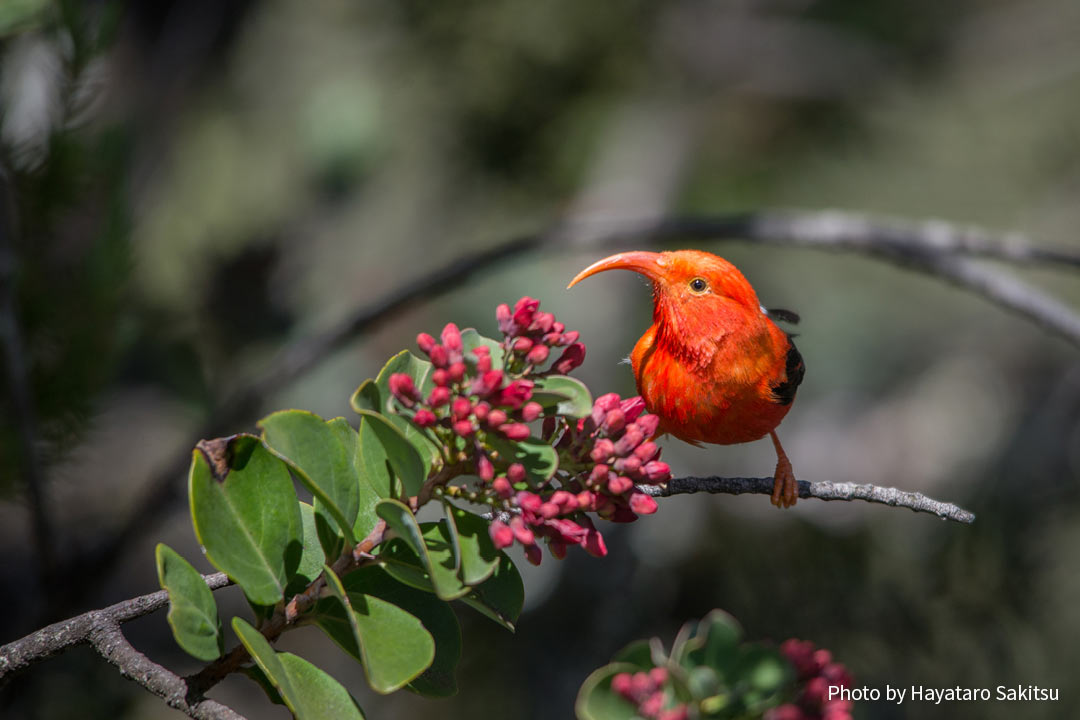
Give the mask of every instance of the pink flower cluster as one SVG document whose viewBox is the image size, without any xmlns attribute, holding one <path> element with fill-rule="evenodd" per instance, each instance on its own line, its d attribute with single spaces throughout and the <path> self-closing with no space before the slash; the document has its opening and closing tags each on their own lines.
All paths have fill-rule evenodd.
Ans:
<svg viewBox="0 0 1080 720">
<path fill-rule="evenodd" d="M 843 665 L 832 661 L 832 655 L 828 650 L 817 648 L 810 642 L 790 638 L 781 645 L 780 652 L 794 667 L 801 690 L 795 703 L 786 704 L 771 710 L 766 714 L 766 720 L 852 720 L 853 703 L 849 700 L 829 699 L 829 686 L 851 687 L 852 681 L 851 676 Z"/>
<path fill-rule="evenodd" d="M 553 314 L 539 311 L 539 300 L 523 296 L 512 309 L 506 304 L 499 305 L 495 310 L 500 332 L 504 335 L 503 347 L 509 351 L 507 366 L 511 368 L 537 368 L 546 362 L 554 348 L 566 347 L 551 368 L 551 372 L 564 375 L 581 365 L 585 356 L 585 345 L 577 341 L 580 334 L 576 331 L 566 331 L 564 324 L 556 321 Z"/>
<path fill-rule="evenodd" d="M 636 707 L 637 715 L 646 720 L 686 720 L 689 716 L 689 707 L 685 704 L 679 704 L 664 710 L 665 698 L 665 686 L 668 680 L 668 671 L 663 668 L 654 668 L 647 672 L 642 671 L 635 673 L 621 673 L 614 676 L 611 682 L 611 689 Z"/>
<path fill-rule="evenodd" d="M 539 301 L 524 297 L 511 308 L 500 304 L 496 313 L 503 337 L 503 370 L 493 369 L 489 346 L 481 345 L 466 351 L 458 328 L 450 323 L 442 330 L 440 341 L 422 332 L 416 343 L 432 362 L 434 388 L 424 398 L 410 376 L 400 372 L 389 377 L 389 390 L 416 426 L 431 430 L 462 466 L 481 480 L 478 488 L 468 499 L 490 505 L 497 516 L 488 529 L 495 545 L 501 549 L 519 542 L 530 562 L 539 565 L 542 555 L 538 542 L 544 539 L 554 557 L 563 558 L 569 546 L 578 545 L 599 558 L 607 554 L 604 540 L 586 512 L 617 522 L 628 522 L 657 510 L 655 499 L 637 489 L 636 484 L 664 482 L 670 478 L 670 467 L 659 460 L 659 448 L 650 440 L 657 430 L 658 418 L 645 414 L 641 398 L 622 400 L 613 393 L 597 398 L 590 416 L 575 422 L 550 413 L 544 420 L 544 440 L 556 443 L 560 469 L 558 476 L 537 486 L 530 485 L 526 468 L 520 462 L 507 462 L 504 441 L 519 442 L 531 437 L 530 424 L 545 414 L 542 406 L 531 398 L 536 383 L 528 378 L 551 373 L 566 374 L 581 364 L 586 351 L 576 332 L 569 331 L 549 313 L 539 311 Z M 538 370 L 557 346 L 565 348 L 546 373 Z"/>
</svg>

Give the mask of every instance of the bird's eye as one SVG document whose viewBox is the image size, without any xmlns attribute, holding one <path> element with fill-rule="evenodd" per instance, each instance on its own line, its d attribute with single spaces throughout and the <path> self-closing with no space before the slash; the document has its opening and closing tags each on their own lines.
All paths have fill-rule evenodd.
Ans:
<svg viewBox="0 0 1080 720">
<path fill-rule="evenodd" d="M 698 277 L 690 281 L 689 286 L 692 293 L 699 294 L 704 293 L 708 288 L 708 283 L 702 278 Z"/>
</svg>

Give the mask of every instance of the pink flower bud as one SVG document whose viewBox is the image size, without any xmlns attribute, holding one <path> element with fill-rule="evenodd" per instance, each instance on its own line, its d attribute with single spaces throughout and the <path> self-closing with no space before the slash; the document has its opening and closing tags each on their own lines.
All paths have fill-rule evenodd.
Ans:
<svg viewBox="0 0 1080 720">
<path fill-rule="evenodd" d="M 613 468 L 616 472 L 628 475 L 637 475 L 642 466 L 641 460 L 633 455 L 627 457 L 618 459 L 613 463 Z"/>
<path fill-rule="evenodd" d="M 523 464 L 519 463 L 512 463 L 507 470 L 507 477 L 511 483 L 515 483 L 524 482 L 526 478 L 526 472 Z"/>
<path fill-rule="evenodd" d="M 666 684 L 668 677 L 668 673 L 665 668 L 657 667 L 649 670 L 648 674 L 654 688 L 659 688 Z"/>
<path fill-rule="evenodd" d="M 518 505 L 523 511 L 534 514 L 538 513 L 543 502 L 539 495 L 528 491 L 519 491 L 516 496 L 516 500 Z"/>
<path fill-rule="evenodd" d="M 670 467 L 667 463 L 660 461 L 651 461 L 642 466 L 642 473 L 648 483 L 658 483 L 668 481 L 671 477 Z"/>
<path fill-rule="evenodd" d="M 632 677 L 630 673 L 623 673 L 618 674 L 612 678 L 611 685 L 612 691 L 622 696 L 629 701 L 634 702 L 632 692 Z"/>
<path fill-rule="evenodd" d="M 586 483 L 588 486 L 600 488 L 606 487 L 610 473 L 610 468 L 605 464 L 601 463 L 594 466 Z"/>
<path fill-rule="evenodd" d="M 456 396 L 452 402 L 451 411 L 455 420 L 462 420 L 468 418 L 472 411 L 472 404 L 468 398 L 461 396 Z"/>
<path fill-rule="evenodd" d="M 487 413 L 486 422 L 489 427 L 495 428 L 506 423 L 508 419 L 507 412 L 497 408 L 491 410 Z"/>
<path fill-rule="evenodd" d="M 439 408 L 449 403 L 451 395 L 449 388 L 442 386 L 438 386 L 433 388 L 426 402 L 432 408 Z"/>
<path fill-rule="evenodd" d="M 473 423 L 469 420 L 460 420 L 453 422 L 452 427 L 453 431 L 458 435 L 462 437 L 469 437 L 474 432 Z"/>
<path fill-rule="evenodd" d="M 436 424 L 437 420 L 436 416 L 430 411 L 426 409 L 419 409 L 412 418 L 413 423 L 420 427 L 430 427 Z"/>
<path fill-rule="evenodd" d="M 657 415 L 648 414 L 640 416 L 636 421 L 636 423 L 646 439 L 651 439 L 656 435 L 659 424 L 659 418 Z"/>
<path fill-rule="evenodd" d="M 508 439 L 518 441 L 526 439 L 530 436 L 530 431 L 527 425 L 520 423 L 508 423 L 498 426 L 498 430 Z"/>
<path fill-rule="evenodd" d="M 598 408 L 605 414 L 616 408 L 620 407 L 620 397 L 615 393 L 607 393 L 597 398 L 594 402 L 594 408 Z"/>
<path fill-rule="evenodd" d="M 657 454 L 658 446 L 653 441 L 645 441 L 634 450 L 634 456 L 636 457 L 644 463 L 652 459 Z"/>
<path fill-rule="evenodd" d="M 411 377 L 404 373 L 395 373 L 390 376 L 388 383 L 390 391 L 397 400 L 408 407 L 412 407 L 415 402 L 420 399 L 419 393 L 415 386 Z"/>
<path fill-rule="evenodd" d="M 477 476 L 485 482 L 491 482 L 494 476 L 494 467 L 490 460 L 486 455 L 480 454 L 476 462 Z"/>
<path fill-rule="evenodd" d="M 543 407 L 538 402 L 529 402 L 522 408 L 521 415 L 523 422 L 532 422 L 542 415 L 543 411 Z"/>
<path fill-rule="evenodd" d="M 453 323 L 448 323 L 444 328 L 441 334 L 442 343 L 453 353 L 461 353 L 463 349 L 462 339 L 458 327 Z"/>
<path fill-rule="evenodd" d="M 656 718 L 662 709 L 664 701 L 664 695 L 663 691 L 657 691 L 652 694 L 640 705 L 638 710 L 639 714 L 646 718 Z"/>
<path fill-rule="evenodd" d="M 433 370 L 432 377 L 433 382 L 436 386 L 443 387 L 448 386 L 450 381 L 448 372 L 444 369 L 440 369 Z"/>
<path fill-rule="evenodd" d="M 515 537 L 519 543 L 526 546 L 531 545 L 535 542 L 535 536 L 532 530 L 527 527 L 523 519 L 519 516 L 514 516 L 510 522 L 510 527 L 513 532 Z"/>
<path fill-rule="evenodd" d="M 625 427 L 626 423 L 625 415 L 620 408 L 615 408 L 607 413 L 601 425 L 602 429 L 610 436 L 614 436 Z"/>
<path fill-rule="evenodd" d="M 596 507 L 595 502 L 595 494 L 586 490 L 577 494 L 576 498 L 580 509 L 587 511 L 595 511 Z"/>
<path fill-rule="evenodd" d="M 821 706 L 828 696 L 828 683 L 824 678 L 820 677 L 814 677 L 807 681 L 802 694 L 802 701 L 804 705 L 815 706 Z"/>
<path fill-rule="evenodd" d="M 561 514 L 572 512 L 578 509 L 578 503 L 575 495 L 564 490 L 558 490 L 550 497 L 549 501 L 557 506 Z"/>
<path fill-rule="evenodd" d="M 491 407 L 489 403 L 481 401 L 473 408 L 473 412 L 478 421 L 483 422 L 486 420 L 491 409 Z"/>
<path fill-rule="evenodd" d="M 545 519 L 550 519 L 560 515 L 560 507 L 556 504 L 550 501 L 543 504 L 540 509 L 540 515 Z"/>
<path fill-rule="evenodd" d="M 473 383 L 471 389 L 471 393 L 484 397 L 486 397 L 496 390 L 502 385 L 503 379 L 503 373 L 499 370 L 489 370 L 478 377 Z"/>
<path fill-rule="evenodd" d="M 446 347 L 442 345 L 435 345 L 428 354 L 431 361 L 436 368 L 445 368 L 449 362 L 450 354 Z"/>
<path fill-rule="evenodd" d="M 531 331 L 543 334 L 548 332 L 552 329 L 555 319 L 553 314 L 546 312 L 537 312 L 534 317 L 530 327 Z"/>
<path fill-rule="evenodd" d="M 586 551 L 592 556 L 600 558 L 605 557 L 608 552 L 603 538 L 600 532 L 594 528 L 589 528 L 588 532 L 582 545 Z"/>
<path fill-rule="evenodd" d="M 539 306 L 539 300 L 527 297 L 522 297 L 515 305 L 513 316 L 513 322 L 520 328 L 526 328 L 530 326 L 533 320 L 534 314 Z"/>
<path fill-rule="evenodd" d="M 476 368 L 478 373 L 485 373 L 490 371 L 492 367 L 492 361 L 489 354 L 478 355 L 476 362 Z"/>
<path fill-rule="evenodd" d="M 632 691 L 635 697 L 640 699 L 652 693 L 654 689 L 651 681 L 646 672 L 638 671 L 632 677 Z"/>
<path fill-rule="evenodd" d="M 766 712 L 765 716 L 766 720 L 806 720 L 806 717 L 798 706 L 790 703 L 772 709 Z"/>
<path fill-rule="evenodd" d="M 620 406 L 626 417 L 627 422 L 634 422 L 642 413 L 645 409 L 645 404 L 643 398 L 636 396 L 622 400 Z"/>
<path fill-rule="evenodd" d="M 452 382 L 456 383 L 461 381 L 465 377 L 466 367 L 462 361 L 458 361 L 450 364 L 448 371 L 449 376 Z"/>
<path fill-rule="evenodd" d="M 566 543 L 563 542 L 557 539 L 550 539 L 548 543 L 549 550 L 554 557 L 561 560 L 565 558 L 567 549 Z"/>
<path fill-rule="evenodd" d="M 670 709 L 662 711 L 658 716 L 658 720 L 688 720 L 689 716 L 689 710 L 687 705 L 683 704 Z"/>
<path fill-rule="evenodd" d="M 620 457 L 624 457 L 632 453 L 636 448 L 644 439 L 644 435 L 635 423 L 625 427 L 624 435 L 614 444 L 614 454 Z"/>
<path fill-rule="evenodd" d="M 499 497 L 503 499 L 508 499 L 512 496 L 513 492 L 512 488 L 508 480 L 504 477 L 497 477 L 492 483 L 492 487 Z"/>
<path fill-rule="evenodd" d="M 505 548 L 513 544 L 514 538 L 513 530 L 500 520 L 493 520 L 489 527 L 489 534 L 496 548 L 501 549 Z"/>
<path fill-rule="evenodd" d="M 436 341 L 430 334 L 424 333 L 419 333 L 416 340 L 419 349 L 426 354 L 430 354 L 432 348 L 436 345 Z"/>
<path fill-rule="evenodd" d="M 527 337 L 519 337 L 514 340 L 511 347 L 514 352 L 523 353 L 529 352 L 533 346 L 533 341 Z"/>
<path fill-rule="evenodd" d="M 547 521 L 547 527 L 555 530 L 558 534 L 558 539 L 568 544 L 578 544 L 582 542 L 588 534 L 588 530 L 577 523 L 571 520 L 563 518 L 554 518 Z"/>
<path fill-rule="evenodd" d="M 513 381 L 500 391 L 498 397 L 496 404 L 508 406 L 514 409 L 518 409 L 531 398 L 534 383 L 530 380 L 518 379 Z"/>
<path fill-rule="evenodd" d="M 499 304 L 496 309 L 496 317 L 499 329 L 501 333 L 508 336 L 514 334 L 514 329 L 511 310 L 507 304 Z"/>
<path fill-rule="evenodd" d="M 542 559 L 542 553 L 539 546 L 535 544 L 528 545 L 524 547 L 526 559 L 527 561 L 535 566 L 540 566 Z"/>
<path fill-rule="evenodd" d="M 566 348 L 551 368 L 555 373 L 564 375 L 569 373 L 583 363 L 586 351 L 583 343 L 575 342 Z"/>
<path fill-rule="evenodd" d="M 526 354 L 526 362 L 534 366 L 538 366 L 544 363 L 548 358 L 550 351 L 548 347 L 544 345 L 536 345 Z"/>
<path fill-rule="evenodd" d="M 562 334 L 557 344 L 560 346 L 568 346 L 573 344 L 578 341 L 580 335 L 578 331 L 571 331 Z"/>
<path fill-rule="evenodd" d="M 643 493 L 635 492 L 630 497 L 630 509 L 638 515 L 647 515 L 655 513 L 657 509 L 657 503 L 652 497 Z"/>
<path fill-rule="evenodd" d="M 563 333 L 565 330 L 565 325 L 562 323 L 557 321 L 552 323 L 551 330 L 552 333 Z"/>
<path fill-rule="evenodd" d="M 630 478 L 623 476 L 615 476 L 610 479 L 607 486 L 610 493 L 617 495 L 620 495 L 629 491 L 634 487 L 634 483 Z"/>
<path fill-rule="evenodd" d="M 610 439 L 602 438 L 596 442 L 593 448 L 590 452 L 590 458 L 595 462 L 600 463 L 605 462 L 614 454 L 614 444 Z"/>
<path fill-rule="evenodd" d="M 472 349 L 472 353 L 478 358 L 482 356 L 490 356 L 490 347 L 486 345 L 479 345 Z"/>
</svg>

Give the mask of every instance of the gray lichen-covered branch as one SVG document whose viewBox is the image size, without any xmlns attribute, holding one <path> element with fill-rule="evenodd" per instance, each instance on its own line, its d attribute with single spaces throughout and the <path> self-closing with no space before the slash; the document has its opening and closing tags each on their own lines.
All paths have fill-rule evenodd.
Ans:
<svg viewBox="0 0 1080 720">
<path fill-rule="evenodd" d="M 831 501 L 849 501 L 860 500 L 934 514 L 943 519 L 969 524 L 975 520 L 975 515 L 969 511 L 953 504 L 936 500 L 920 493 L 866 484 L 799 481 L 799 497 Z M 771 494 L 773 490 L 773 477 L 682 477 L 673 479 L 663 486 L 640 485 L 638 489 L 655 497 L 664 497 L 686 494 L 703 493 L 726 494 Z"/>
<path fill-rule="evenodd" d="M 148 658 L 131 645 L 121 631 L 121 624 L 156 611 L 168 604 L 168 593 L 163 590 L 118 603 L 103 609 L 90 611 L 64 621 L 50 625 L 20 639 L 0 647 L 0 682 L 4 682 L 17 672 L 75 646 L 89 644 L 106 660 L 119 668 L 122 674 L 161 698 L 171 707 L 200 720 L 243 720 L 241 716 L 231 709 L 192 690 L 186 680 Z M 224 573 L 203 576 L 212 590 L 227 586 L 228 580 Z"/>
</svg>

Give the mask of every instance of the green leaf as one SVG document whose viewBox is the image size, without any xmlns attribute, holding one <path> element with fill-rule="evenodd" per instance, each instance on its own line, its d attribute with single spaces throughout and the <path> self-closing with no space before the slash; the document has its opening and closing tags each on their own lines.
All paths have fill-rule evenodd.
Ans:
<svg viewBox="0 0 1080 720">
<path fill-rule="evenodd" d="M 553 476 L 558 467 L 558 454 L 551 445 L 538 438 L 530 437 L 521 441 L 513 442 L 497 437 L 493 434 L 488 434 L 488 441 L 499 454 L 500 458 L 508 463 L 520 463 L 525 467 L 527 481 L 533 486 L 543 484 Z"/>
<path fill-rule="evenodd" d="M 177 642 L 185 651 L 199 660 L 210 661 L 220 657 L 223 651 L 223 634 L 212 592 L 199 572 L 177 553 L 164 544 L 157 544 L 155 555 L 160 586 L 169 593 L 169 609 L 167 618 Z"/>
<path fill-rule="evenodd" d="M 325 558 L 316 529 L 316 522 L 314 508 L 306 503 L 300 501 L 299 505 L 302 527 L 303 547 L 299 562 L 289 588 L 294 593 L 300 591 L 318 577 L 323 567 Z"/>
<path fill-rule="evenodd" d="M 289 653 L 276 653 L 262 635 L 242 618 L 233 617 L 232 627 L 267 679 L 278 691 L 282 699 L 298 720 L 323 720 L 328 717 L 337 720 L 364 720 L 363 712 L 345 689 L 332 677 L 305 660 Z"/>
<path fill-rule="evenodd" d="M 499 562 L 499 552 L 490 538 L 488 520 L 446 502 L 444 508 L 449 526 L 460 556 L 460 579 L 467 585 L 475 585 L 485 580 L 493 574 Z"/>
<path fill-rule="evenodd" d="M 725 672 L 736 659 L 739 641 L 742 635 L 742 629 L 737 620 L 723 610 L 713 610 L 700 621 L 697 634 L 704 637 L 700 651 L 691 653 L 695 662 Z"/>
<path fill-rule="evenodd" d="M 317 624 L 340 647 L 362 663 L 369 683 L 374 690 L 380 693 L 391 693 L 412 681 L 432 664 L 435 656 L 435 641 L 419 619 L 395 604 L 375 595 L 368 594 L 362 585 L 351 585 L 354 589 L 350 592 L 328 566 L 325 570 L 328 588 L 333 598 L 320 600 L 316 605 L 315 614 Z"/>
<path fill-rule="evenodd" d="M 423 486 L 430 468 L 430 462 L 426 464 L 422 455 L 412 440 L 387 417 L 368 410 L 359 410 L 362 417 L 361 433 L 364 438 L 362 464 L 366 472 L 372 472 L 377 479 L 380 475 L 380 465 L 385 476 L 385 463 L 388 463 L 394 474 L 401 483 L 403 495 L 411 497 L 418 494 Z M 380 494 L 393 489 L 375 479 L 375 490 Z M 377 440 L 382 452 L 381 456 L 375 449 L 367 433 L 372 433 Z"/>
<path fill-rule="evenodd" d="M 513 631 L 524 604 L 524 588 L 520 575 L 510 558 L 500 550 L 498 567 L 488 580 L 472 588 L 470 593 L 462 598 L 462 602 L 485 615 L 497 623 Z"/>
<path fill-rule="evenodd" d="M 392 394 L 389 389 L 389 377 L 397 372 L 409 375 L 422 396 L 426 397 L 434 386 L 431 376 L 433 368 L 431 363 L 417 357 L 406 349 L 391 358 L 380 371 L 375 381 L 380 405 L 378 411 L 400 430 L 419 451 L 424 463 L 424 478 L 429 474 L 432 465 L 438 456 L 438 448 L 428 440 L 426 434 L 407 419 L 394 413 L 391 406 Z M 359 412 L 361 408 L 353 407 Z"/>
<path fill-rule="evenodd" d="M 445 522 L 417 524 L 414 516 L 406 506 L 394 500 L 382 500 L 377 507 L 377 512 L 398 537 L 385 544 L 379 556 L 389 572 L 408 584 L 424 589 L 432 589 L 439 598 L 446 600 L 458 598 L 468 593 L 469 589 L 458 576 L 459 564 L 449 529 Z"/>
<path fill-rule="evenodd" d="M 357 516 L 359 501 L 359 485 L 356 474 L 336 431 L 317 415 L 306 411 L 287 410 L 274 413 L 261 420 L 258 424 L 263 434 L 263 441 L 273 452 L 286 461 L 300 480 L 315 496 L 315 512 L 331 518 L 350 546 L 357 544 L 352 529 Z"/>
<path fill-rule="evenodd" d="M 381 402 L 380 393 L 374 379 L 369 378 L 362 383 L 353 394 L 350 399 L 350 405 L 355 411 L 366 410 L 381 411 Z"/>
<path fill-rule="evenodd" d="M 591 413 L 593 406 L 593 400 L 588 389 L 581 381 L 567 376 L 553 375 L 535 381 L 532 398 L 546 409 L 554 408 L 555 414 L 578 418 L 585 417 Z"/>
<path fill-rule="evenodd" d="M 435 655 L 430 667 L 412 681 L 407 688 L 420 694 L 433 697 L 445 697 L 457 693 L 457 686 L 454 674 L 461 654 L 461 632 L 456 616 L 448 604 L 431 594 L 400 583 L 380 567 L 368 566 L 348 574 L 342 581 L 348 594 L 360 593 L 380 598 L 398 607 L 419 619 L 435 640 Z"/>
<path fill-rule="evenodd" d="M 633 720 L 637 718 L 636 707 L 616 693 L 611 688 L 611 680 L 615 675 L 625 672 L 635 672 L 639 669 L 634 665 L 622 663 L 613 663 L 594 671 L 584 682 L 579 692 L 575 705 L 575 710 L 578 720 Z"/>
<path fill-rule="evenodd" d="M 284 464 L 263 447 L 258 438 L 248 435 L 239 435 L 228 439 L 200 443 L 194 454 L 189 479 L 190 502 L 195 533 L 211 562 L 240 585 L 251 602 L 262 605 L 273 605 L 282 599 L 285 585 L 298 566 L 302 551 L 301 537 L 302 527 L 299 505 L 289 473 Z"/>
<path fill-rule="evenodd" d="M 501 370 L 504 366 L 503 362 L 504 352 L 503 348 L 500 342 L 494 339 L 482 336 L 474 328 L 467 328 L 461 331 L 462 344 L 466 352 L 471 351 L 477 347 L 482 346 L 487 346 L 490 350 L 490 355 L 492 362 L 491 366 L 493 370 Z"/>
<path fill-rule="evenodd" d="M 348 423 L 344 418 L 339 417 L 328 421 L 328 425 L 334 430 L 346 451 L 349 462 L 358 482 L 358 510 L 353 529 L 356 538 L 363 539 L 373 530 L 378 521 L 375 511 L 375 506 L 380 497 L 366 476 L 361 473 L 362 462 L 361 457 L 361 446 L 358 433 Z"/>
<path fill-rule="evenodd" d="M 0 38 L 10 35 L 35 29 L 45 23 L 54 7 L 50 0 L 6 0 L 0 4 Z"/>
</svg>

